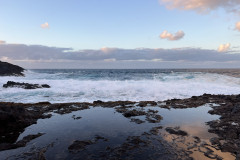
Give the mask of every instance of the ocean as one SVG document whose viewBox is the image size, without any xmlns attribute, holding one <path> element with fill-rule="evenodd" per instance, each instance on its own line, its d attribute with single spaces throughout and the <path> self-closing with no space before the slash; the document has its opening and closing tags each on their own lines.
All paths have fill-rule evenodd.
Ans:
<svg viewBox="0 0 240 160">
<path fill-rule="evenodd" d="M 48 89 L 41 89 L 27 90 L 20 88 L 0 88 L 0 102 L 12 102 L 33 103 L 47 101 L 53 103 L 80 102 L 92 102 L 97 100 L 106 101 L 119 101 L 117 100 L 126 101 L 159 101 L 176 98 L 187 98 L 193 96 L 198 96 L 205 93 L 212 94 L 223 94 L 228 95 L 240 93 L 240 78 L 222 74 L 201 72 L 199 71 L 191 71 L 174 69 L 46 69 L 42 70 L 29 70 L 25 71 L 25 77 L 0 77 L 0 86 L 10 81 L 40 84 L 48 84 L 52 87 Z"/>
</svg>

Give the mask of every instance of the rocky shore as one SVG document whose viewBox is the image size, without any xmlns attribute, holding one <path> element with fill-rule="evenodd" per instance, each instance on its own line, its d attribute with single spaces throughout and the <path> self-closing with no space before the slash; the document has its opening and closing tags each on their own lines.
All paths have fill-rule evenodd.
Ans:
<svg viewBox="0 0 240 160">
<path fill-rule="evenodd" d="M 66 103 L 52 104 L 48 102 L 44 102 L 33 104 L 12 103 L 2 102 L 0 104 L 0 149 L 1 151 L 24 146 L 29 141 L 32 139 L 42 135 L 43 134 L 33 135 L 28 137 L 20 141 L 16 142 L 19 134 L 23 132 L 26 127 L 37 122 L 38 119 L 50 118 L 53 115 L 50 113 L 65 114 L 76 111 L 89 109 L 91 107 L 113 108 L 116 112 L 120 113 L 125 117 L 137 124 L 148 123 L 157 123 L 161 121 L 163 117 L 161 115 L 158 111 L 150 109 L 146 110 L 145 107 L 151 106 L 170 109 L 179 108 L 183 109 L 200 107 L 206 104 L 211 104 L 212 110 L 209 111 L 210 114 L 215 114 L 220 116 L 219 120 L 214 120 L 206 123 L 210 126 L 209 132 L 214 133 L 218 136 L 210 139 L 211 147 L 224 152 L 229 152 L 235 155 L 236 159 L 240 159 L 240 95 L 215 95 L 205 94 L 201 96 L 196 96 L 186 99 L 173 99 L 160 102 L 146 101 L 139 102 L 125 101 L 105 102 L 99 101 L 95 101 L 92 103 Z M 99 136 L 102 138 L 97 138 L 91 141 L 80 141 L 76 140 L 68 149 L 75 152 L 77 148 L 83 150 L 85 146 L 91 145 L 97 143 L 101 139 L 106 139 Z M 176 135 L 181 137 L 188 136 L 188 133 L 178 128 L 167 127 L 165 130 L 170 134 Z M 129 143 L 146 143 L 140 139 L 143 137 L 131 137 Z M 207 149 L 204 153 L 208 157 L 216 157 L 212 159 L 221 159 Z M 150 133 L 154 135 L 158 134 L 162 127 L 160 126 L 151 130 Z M 196 143 L 192 148 L 188 146 L 191 149 L 197 146 L 199 140 L 198 136 L 193 138 Z M 82 119 L 81 117 L 77 117 L 73 115 L 74 120 Z M 139 116 L 144 116 L 144 119 L 138 119 Z M 129 146 L 128 147 L 124 147 L 126 151 Z"/>
<path fill-rule="evenodd" d="M 19 66 L 15 65 L 5 62 L 0 61 L 0 76 L 24 76 L 23 72 L 24 70 L 25 69 Z"/>
</svg>

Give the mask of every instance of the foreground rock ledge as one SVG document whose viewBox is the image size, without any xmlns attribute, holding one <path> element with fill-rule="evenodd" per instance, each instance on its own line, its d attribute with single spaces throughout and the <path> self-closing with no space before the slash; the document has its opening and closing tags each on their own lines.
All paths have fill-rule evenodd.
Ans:
<svg viewBox="0 0 240 160">
<path fill-rule="evenodd" d="M 35 123 L 40 118 L 48 118 L 52 116 L 48 112 L 54 112 L 60 114 L 64 114 L 79 110 L 89 109 L 90 106 L 96 107 L 100 107 L 113 108 L 127 118 L 133 117 L 137 115 L 146 115 L 146 121 L 150 123 L 158 122 L 162 119 L 157 114 L 150 110 L 147 112 L 141 112 L 133 110 L 131 112 L 128 108 L 132 107 L 133 109 L 135 104 L 140 107 L 152 106 L 170 109 L 171 108 L 188 108 L 199 107 L 205 104 L 218 104 L 218 106 L 212 105 L 212 110 L 209 111 L 210 114 L 215 114 L 220 115 L 220 119 L 218 120 L 211 121 L 207 123 L 210 127 L 209 132 L 215 133 L 218 137 L 211 139 L 212 145 L 214 145 L 222 151 L 226 151 L 235 154 L 237 158 L 240 158 L 240 95 L 215 95 L 205 94 L 201 96 L 194 96 L 190 98 L 186 99 L 177 99 L 167 100 L 162 102 L 144 101 L 140 102 L 124 101 L 104 102 L 100 101 L 96 101 L 92 103 L 88 103 L 84 102 L 80 103 L 64 103 L 52 104 L 48 102 L 44 102 L 33 104 L 11 103 L 4 102 L 0 102 L 0 143 L 15 143 L 20 133 L 28 126 Z M 217 143 L 223 139 L 224 143 Z M 2 148 L 2 150 L 6 150 L 7 148 Z M 170 128 L 169 131 L 173 131 Z"/>
</svg>

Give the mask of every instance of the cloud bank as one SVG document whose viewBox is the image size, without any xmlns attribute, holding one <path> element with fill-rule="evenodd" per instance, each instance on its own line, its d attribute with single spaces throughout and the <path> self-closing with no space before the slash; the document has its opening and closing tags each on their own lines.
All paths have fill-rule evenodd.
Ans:
<svg viewBox="0 0 240 160">
<path fill-rule="evenodd" d="M 93 62 L 100 61 L 105 62 L 128 61 L 137 61 L 160 62 L 205 62 L 209 61 L 220 62 L 227 62 L 236 61 L 240 62 L 240 53 L 230 54 L 227 52 L 230 47 L 230 43 L 224 44 L 219 47 L 218 51 L 214 50 L 210 50 L 197 48 L 186 48 L 164 49 L 160 48 L 156 49 L 143 48 L 139 49 L 131 49 L 109 48 L 106 47 L 98 50 L 91 50 L 93 49 L 74 51 L 70 48 L 65 48 L 51 47 L 39 45 L 10 44 L 0 45 L 0 59 L 5 60 L 9 60 L 31 62 L 60 62 L 83 61 Z M 219 51 L 223 53 L 219 53 Z"/>
<path fill-rule="evenodd" d="M 166 39 L 172 41 L 179 40 L 183 38 L 185 34 L 184 32 L 180 30 L 181 31 L 179 31 L 174 34 L 170 33 L 166 30 L 164 31 L 160 34 L 160 38 L 162 39 Z"/>
<path fill-rule="evenodd" d="M 167 8 L 172 9 L 189 10 L 193 10 L 199 12 L 207 12 L 220 8 L 224 8 L 226 11 L 231 12 L 239 12 L 240 8 L 240 0 L 159 0 L 161 4 L 163 4 L 167 6 Z"/>
</svg>

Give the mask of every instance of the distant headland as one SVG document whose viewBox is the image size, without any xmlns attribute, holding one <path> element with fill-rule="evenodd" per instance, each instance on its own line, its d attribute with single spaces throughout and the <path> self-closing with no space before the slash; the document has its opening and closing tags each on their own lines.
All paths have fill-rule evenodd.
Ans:
<svg viewBox="0 0 240 160">
<path fill-rule="evenodd" d="M 0 61 L 0 76 L 24 76 L 24 74 L 22 73 L 25 69 L 19 66 L 11 64 L 7 62 L 4 62 Z"/>
</svg>

